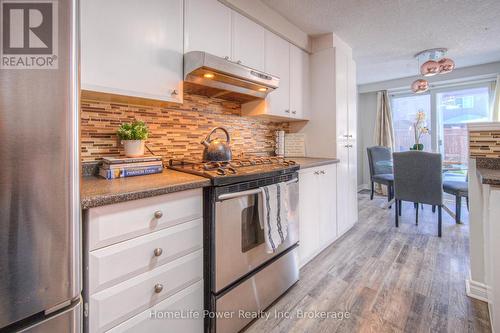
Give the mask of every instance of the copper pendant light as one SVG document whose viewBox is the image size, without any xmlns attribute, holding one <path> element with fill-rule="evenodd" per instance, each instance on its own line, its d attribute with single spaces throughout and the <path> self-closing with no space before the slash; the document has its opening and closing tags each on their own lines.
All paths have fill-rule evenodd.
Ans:
<svg viewBox="0 0 500 333">
<path fill-rule="evenodd" d="M 453 60 L 449 58 L 442 58 L 442 59 L 438 61 L 439 67 L 440 65 L 439 74 L 446 74 L 451 72 L 455 68 L 455 64 Z"/>
<path fill-rule="evenodd" d="M 411 86 L 411 90 L 415 93 L 421 93 L 425 92 L 429 90 L 429 84 L 427 80 L 423 79 L 418 79 L 414 81 Z"/>
<path fill-rule="evenodd" d="M 436 48 L 422 51 L 416 54 L 415 57 L 418 61 L 420 65 L 421 62 L 420 71 L 421 75 L 428 77 L 433 76 L 437 74 L 443 74 L 450 73 L 455 68 L 455 64 L 453 60 L 449 58 L 445 58 L 447 50 L 446 48 Z M 413 82 L 411 86 L 411 90 L 415 93 L 421 93 L 425 92 L 429 90 L 429 82 L 424 79 L 418 79 Z"/>
<path fill-rule="evenodd" d="M 424 62 L 420 68 L 420 73 L 424 76 L 428 77 L 429 76 L 433 76 L 440 73 L 440 66 L 438 62 L 434 60 L 429 60 L 425 62 Z"/>
</svg>

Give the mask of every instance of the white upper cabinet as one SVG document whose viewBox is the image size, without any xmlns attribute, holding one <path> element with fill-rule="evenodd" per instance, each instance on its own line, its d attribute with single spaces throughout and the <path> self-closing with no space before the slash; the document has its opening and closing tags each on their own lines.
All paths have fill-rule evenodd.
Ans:
<svg viewBox="0 0 500 333">
<path fill-rule="evenodd" d="M 265 50 L 265 30 L 263 27 L 240 14 L 233 11 L 232 15 L 233 21 L 233 31 L 232 40 L 233 50 L 231 60 L 258 70 L 264 71 L 265 55 L 264 48 Z"/>
<path fill-rule="evenodd" d="M 216 0 L 185 0 L 185 29 L 184 52 L 195 51 L 203 51 L 224 58 L 231 58 L 231 38 L 232 26 L 231 22 L 232 10 Z"/>
<path fill-rule="evenodd" d="M 308 119 L 310 93 L 309 76 L 310 75 L 309 68 L 309 55 L 294 45 L 290 45 L 290 108 L 292 117 L 302 119 Z"/>
<path fill-rule="evenodd" d="M 265 37 L 265 71 L 271 74 L 278 76 L 280 80 L 278 89 L 272 92 L 267 96 L 268 106 L 267 112 L 272 115 L 285 116 L 291 116 L 290 107 L 290 45 L 287 41 L 272 33 L 266 30 Z"/>
<path fill-rule="evenodd" d="M 150 0 L 146 5 L 141 0 L 86 0 L 81 2 L 81 65 L 82 89 L 94 91 L 174 102 L 182 102 L 183 60 L 183 0 Z"/>
</svg>

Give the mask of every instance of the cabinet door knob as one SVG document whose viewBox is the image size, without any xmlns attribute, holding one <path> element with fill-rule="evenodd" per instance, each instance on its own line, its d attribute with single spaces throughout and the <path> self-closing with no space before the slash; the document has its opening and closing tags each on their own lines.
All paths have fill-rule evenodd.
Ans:
<svg viewBox="0 0 500 333">
<path fill-rule="evenodd" d="M 327 173 L 323 170 L 321 170 L 320 172 L 321 174 L 325 174 Z"/>
<path fill-rule="evenodd" d="M 163 285 L 158 283 L 158 284 L 155 285 L 154 288 L 155 293 L 159 293 L 162 292 L 163 288 Z"/>
<path fill-rule="evenodd" d="M 321 173 L 319 171 L 315 171 L 314 173 L 315 175 L 319 175 Z"/>
<path fill-rule="evenodd" d="M 285 113 L 290 113 L 290 110 L 287 109 L 286 111 L 285 109 Z"/>
<path fill-rule="evenodd" d="M 154 256 L 158 257 L 162 255 L 163 251 L 162 248 L 156 248 L 154 251 Z"/>
<path fill-rule="evenodd" d="M 171 95 L 174 96 L 178 95 L 178 93 L 176 89 L 172 90 L 172 91 Z"/>
<path fill-rule="evenodd" d="M 159 211 L 154 212 L 154 217 L 157 219 L 159 219 L 163 217 L 163 215 L 162 211 L 158 210 Z"/>
<path fill-rule="evenodd" d="M 225 56 L 224 58 L 225 60 L 229 60 L 230 59 L 229 56 Z"/>
<path fill-rule="evenodd" d="M 242 63 L 241 60 L 239 60 L 235 63 L 240 64 Z"/>
<path fill-rule="evenodd" d="M 296 114 L 297 113 L 294 109 L 294 111 L 292 111 L 292 114 Z"/>
</svg>

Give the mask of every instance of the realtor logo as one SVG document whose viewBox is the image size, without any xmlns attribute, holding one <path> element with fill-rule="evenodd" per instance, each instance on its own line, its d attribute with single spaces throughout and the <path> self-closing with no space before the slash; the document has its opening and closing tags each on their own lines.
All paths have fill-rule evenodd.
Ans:
<svg viewBox="0 0 500 333">
<path fill-rule="evenodd" d="M 1 59 L 0 66 L 1 69 L 58 69 L 58 59 L 57 50 L 58 46 L 57 31 L 57 0 L 34 1 L 10 0 L 0 0 L 1 33 L 0 54 Z"/>
</svg>

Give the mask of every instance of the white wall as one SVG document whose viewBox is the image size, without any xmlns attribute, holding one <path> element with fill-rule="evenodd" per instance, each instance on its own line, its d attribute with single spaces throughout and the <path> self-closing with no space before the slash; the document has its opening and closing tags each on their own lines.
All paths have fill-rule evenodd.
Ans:
<svg viewBox="0 0 500 333">
<path fill-rule="evenodd" d="M 374 133 L 376 117 L 377 92 L 369 92 L 368 93 L 358 94 L 358 186 L 370 185 L 369 169 L 367 157 L 366 148 L 375 145 L 374 138 Z"/>
</svg>

